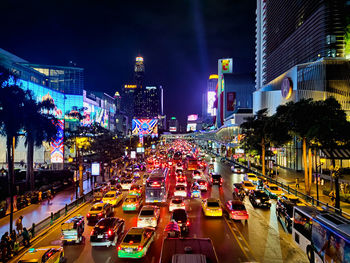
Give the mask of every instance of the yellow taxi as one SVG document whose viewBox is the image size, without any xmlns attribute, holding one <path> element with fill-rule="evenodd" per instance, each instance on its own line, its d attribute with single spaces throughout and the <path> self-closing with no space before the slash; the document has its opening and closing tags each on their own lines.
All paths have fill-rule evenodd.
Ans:
<svg viewBox="0 0 350 263">
<path fill-rule="evenodd" d="M 242 187 L 245 192 L 248 193 L 252 190 L 255 190 L 256 188 L 256 186 L 250 181 L 242 181 Z"/>
<path fill-rule="evenodd" d="M 205 216 L 220 217 L 222 216 L 222 210 L 220 200 L 215 198 L 209 198 L 205 200 L 202 200 L 202 206 L 203 212 Z"/>
<path fill-rule="evenodd" d="M 146 227 L 142 228 L 134 227 L 127 232 L 117 249 L 119 258 L 141 258 L 145 256 L 152 242 L 154 241 L 155 231 L 154 229 Z"/>
<path fill-rule="evenodd" d="M 121 193 L 117 191 L 110 191 L 106 193 L 102 199 L 103 204 L 104 203 L 108 203 L 112 205 L 113 206 L 117 206 L 122 199 L 123 197 L 122 193 Z"/>
<path fill-rule="evenodd" d="M 258 185 L 259 179 L 255 174 L 251 173 L 247 173 L 245 176 L 246 181 L 250 181 L 251 182 L 255 185 Z"/>
<path fill-rule="evenodd" d="M 292 194 L 284 194 L 280 196 L 279 199 L 281 199 L 289 201 L 298 206 L 305 206 L 308 204 L 306 203 L 296 196 Z"/>
<path fill-rule="evenodd" d="M 64 254 L 63 247 L 57 246 L 53 246 L 49 247 L 31 248 L 19 259 L 18 263 L 27 263 L 31 262 L 40 263 L 60 263 L 64 261 Z"/>
<path fill-rule="evenodd" d="M 282 189 L 277 186 L 278 185 L 272 184 L 265 184 L 264 186 L 264 190 L 270 198 L 278 199 L 276 198 L 284 193 L 283 192 Z"/>
</svg>

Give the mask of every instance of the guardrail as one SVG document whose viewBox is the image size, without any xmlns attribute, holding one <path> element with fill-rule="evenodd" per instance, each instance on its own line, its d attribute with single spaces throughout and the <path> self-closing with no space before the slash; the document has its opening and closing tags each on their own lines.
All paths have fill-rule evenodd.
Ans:
<svg viewBox="0 0 350 263">
<path fill-rule="evenodd" d="M 31 235 L 31 239 L 41 234 L 43 234 L 46 229 L 51 226 L 55 223 L 61 218 L 65 216 L 74 209 L 78 207 L 82 204 L 86 202 L 91 200 L 93 197 L 93 190 L 92 190 L 81 197 L 70 203 L 65 205 L 65 207 L 59 210 L 54 213 L 52 212 L 50 216 L 37 223 L 33 223 L 32 227 L 28 229 L 28 231 Z M 21 244 L 23 240 L 23 236 L 19 236 L 17 240 L 20 244 Z M 21 247 L 20 251 L 25 247 Z"/>
<path fill-rule="evenodd" d="M 277 185 L 281 188 L 288 193 L 294 194 L 296 196 L 301 198 L 306 202 L 311 205 L 316 207 L 318 206 L 328 211 L 332 211 L 336 213 L 350 218 L 350 214 L 343 211 L 342 210 L 330 205 L 327 203 L 301 192 L 294 188 L 292 188 L 288 185 L 283 184 L 283 183 L 278 181 L 278 178 L 275 179 L 271 178 L 265 176 L 261 173 L 255 168 L 249 168 L 245 165 L 237 162 L 235 162 L 225 157 L 220 156 L 216 153 L 210 152 L 212 154 L 218 157 L 224 158 L 225 160 L 226 161 L 232 164 L 236 164 L 257 175 L 264 177 L 269 182 Z"/>
</svg>

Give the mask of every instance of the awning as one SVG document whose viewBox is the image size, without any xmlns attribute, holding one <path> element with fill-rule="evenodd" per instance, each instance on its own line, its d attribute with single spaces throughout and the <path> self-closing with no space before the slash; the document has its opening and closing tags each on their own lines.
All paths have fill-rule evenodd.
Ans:
<svg viewBox="0 0 350 263">
<path fill-rule="evenodd" d="M 348 148 L 338 148 L 336 149 L 331 149 L 333 150 L 327 149 L 321 149 L 321 151 L 326 159 L 331 159 L 332 157 L 335 159 L 350 159 L 350 149 Z"/>
</svg>

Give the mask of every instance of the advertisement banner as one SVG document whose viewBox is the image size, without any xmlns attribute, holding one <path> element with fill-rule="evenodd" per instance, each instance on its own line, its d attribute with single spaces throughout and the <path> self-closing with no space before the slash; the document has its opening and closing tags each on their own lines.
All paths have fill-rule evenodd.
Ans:
<svg viewBox="0 0 350 263">
<path fill-rule="evenodd" d="M 158 134 L 158 119 L 133 119 L 132 122 L 132 134 L 135 135 L 152 135 L 157 136 Z"/>
<path fill-rule="evenodd" d="M 207 96 L 207 106 L 208 104 L 207 113 L 211 116 L 216 116 L 216 110 L 214 106 L 214 104 L 216 100 L 216 92 L 214 91 L 208 91 Z"/>
<path fill-rule="evenodd" d="M 64 120 L 57 120 L 57 121 L 55 124 L 57 131 L 56 139 L 51 141 L 51 163 L 63 163 L 64 159 Z"/>
<path fill-rule="evenodd" d="M 98 163 L 92 163 L 91 168 L 91 175 L 96 176 L 100 175 L 100 164 Z"/>
<path fill-rule="evenodd" d="M 236 102 L 236 92 L 227 92 L 226 96 L 227 110 L 228 111 L 234 111 Z"/>
<path fill-rule="evenodd" d="M 190 121 L 194 121 L 198 120 L 198 114 L 190 114 L 192 115 L 188 115 L 187 120 Z"/>
<path fill-rule="evenodd" d="M 219 62 L 219 74 L 221 74 L 232 73 L 233 71 L 233 62 L 232 58 L 226 58 L 224 59 L 220 59 Z"/>
</svg>

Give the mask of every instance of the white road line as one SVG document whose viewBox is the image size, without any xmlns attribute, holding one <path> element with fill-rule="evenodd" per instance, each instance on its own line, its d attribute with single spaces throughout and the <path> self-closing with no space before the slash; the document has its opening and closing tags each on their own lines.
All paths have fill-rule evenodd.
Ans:
<svg viewBox="0 0 350 263">
<path fill-rule="evenodd" d="M 111 259 L 111 257 L 108 257 L 108 258 L 105 263 L 109 263 Z"/>
<path fill-rule="evenodd" d="M 151 263 L 154 263 L 155 261 L 155 257 L 153 256 L 151 260 Z"/>
</svg>

